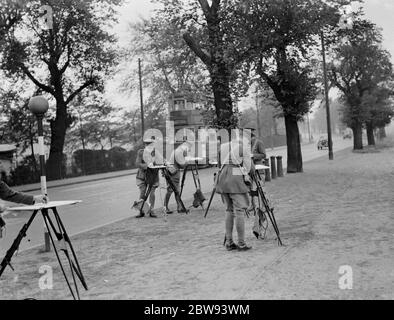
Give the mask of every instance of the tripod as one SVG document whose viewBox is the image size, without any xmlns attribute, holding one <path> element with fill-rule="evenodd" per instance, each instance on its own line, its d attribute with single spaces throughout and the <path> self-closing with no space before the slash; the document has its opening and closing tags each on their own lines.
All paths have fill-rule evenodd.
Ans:
<svg viewBox="0 0 394 320">
<path fill-rule="evenodd" d="M 196 161 L 192 164 L 187 164 L 184 169 L 182 177 L 181 186 L 180 196 L 182 196 L 184 186 L 187 173 L 189 170 L 192 172 L 193 180 L 196 190 L 194 194 L 194 199 L 193 204 L 192 206 L 196 208 L 200 206 L 201 206 L 204 211 L 204 206 L 203 202 L 206 200 L 202 192 L 198 169 L 198 160 L 194 160 Z"/>
<path fill-rule="evenodd" d="M 73 201 L 66 201 L 62 202 L 51 202 L 45 205 L 39 206 L 12 208 L 9 210 L 18 211 L 29 211 L 34 210 L 27 223 L 22 228 L 0 264 L 0 278 L 7 266 L 8 266 L 14 271 L 11 261 L 14 254 L 19 248 L 21 242 L 26 235 L 29 228 L 40 211 L 41 213 L 48 231 L 50 240 L 54 249 L 55 254 L 63 275 L 65 279 L 70 292 L 74 300 L 80 300 L 80 295 L 76 279 L 77 277 L 85 290 L 88 290 L 87 285 L 70 239 L 67 233 L 56 207 L 58 206 L 74 204 L 77 202 Z M 59 251 L 63 251 L 68 263 L 69 271 L 71 274 L 71 281 L 69 278 L 60 257 Z M 49 210 L 51 210 L 55 223 L 52 219 Z"/>
<path fill-rule="evenodd" d="M 267 215 L 273 227 L 277 237 L 278 243 L 278 245 L 283 246 L 283 244 L 280 237 L 280 232 L 278 227 L 276 221 L 274 214 L 274 209 L 271 207 L 262 187 L 261 183 L 261 179 L 260 175 L 258 171 L 254 171 L 256 172 L 250 174 L 252 180 L 256 185 L 259 199 L 259 203 L 261 201 L 264 207 L 266 215 Z M 264 213 L 259 212 L 259 216 L 261 213 L 260 220 L 264 214 Z"/>
<path fill-rule="evenodd" d="M 170 187 L 174 194 L 174 196 L 178 205 L 182 206 L 181 207 L 182 212 L 187 214 L 189 211 L 185 206 L 181 198 L 181 194 L 176 187 L 173 182 L 171 178 L 171 176 L 169 171 L 166 166 L 165 168 L 162 168 L 162 171 L 167 183 Z"/>
</svg>

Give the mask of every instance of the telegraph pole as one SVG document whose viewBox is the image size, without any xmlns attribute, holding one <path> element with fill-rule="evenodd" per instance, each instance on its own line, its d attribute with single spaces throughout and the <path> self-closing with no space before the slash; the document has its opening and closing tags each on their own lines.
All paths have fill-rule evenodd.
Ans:
<svg viewBox="0 0 394 320">
<path fill-rule="evenodd" d="M 329 152 L 329 160 L 334 160 L 333 151 L 332 135 L 331 128 L 330 108 L 329 97 L 329 90 L 327 72 L 326 59 L 325 46 L 324 31 L 321 31 L 322 54 L 323 58 L 323 70 L 324 74 L 325 96 L 326 104 L 327 126 L 328 142 Z"/>
<path fill-rule="evenodd" d="M 260 114 L 259 100 L 258 91 L 258 84 L 256 84 L 255 98 L 256 110 L 257 120 L 256 122 L 257 126 L 257 130 L 259 137 L 260 139 L 262 135 L 261 133 L 261 129 Z"/>
<path fill-rule="evenodd" d="M 307 115 L 308 131 L 309 141 L 311 144 L 312 140 L 311 133 L 310 120 L 309 113 L 308 111 Z"/>
<path fill-rule="evenodd" d="M 143 96 L 142 79 L 141 60 L 142 59 L 138 59 L 139 71 L 139 75 L 140 93 L 140 99 L 141 117 L 141 138 L 143 138 L 145 130 L 144 119 L 144 111 Z"/>
</svg>

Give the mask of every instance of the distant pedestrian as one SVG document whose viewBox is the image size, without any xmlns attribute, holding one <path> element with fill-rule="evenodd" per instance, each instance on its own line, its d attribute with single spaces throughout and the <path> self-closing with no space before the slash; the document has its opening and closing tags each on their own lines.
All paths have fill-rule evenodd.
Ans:
<svg viewBox="0 0 394 320">
<path fill-rule="evenodd" d="M 150 168 L 155 164 L 155 149 L 153 144 L 154 140 L 152 139 L 144 139 L 143 141 L 144 145 L 143 149 L 138 150 L 136 161 L 136 165 L 138 168 L 136 179 L 136 183 L 139 189 L 140 193 L 138 201 L 134 203 L 133 208 L 138 204 L 142 204 L 142 203 L 146 196 L 150 197 L 148 200 L 149 209 L 147 213 L 151 218 L 157 218 L 153 211 L 155 203 L 155 192 L 159 184 L 159 170 Z M 137 218 L 141 218 L 145 216 L 145 212 L 142 210 L 140 210 L 140 214 L 135 217 Z M 148 189 L 151 185 L 152 189 L 149 195 L 145 195 L 147 194 Z"/>
<path fill-rule="evenodd" d="M 264 144 L 262 140 L 258 137 L 257 136 L 257 130 L 254 128 L 245 128 L 250 130 L 251 132 L 251 151 L 254 163 L 257 164 L 264 164 L 264 161 L 266 157 L 266 152 Z"/>
<path fill-rule="evenodd" d="M 225 248 L 230 251 L 234 250 L 245 251 L 252 248 L 245 243 L 245 219 L 246 211 L 249 205 L 249 197 L 250 187 L 249 174 L 251 170 L 254 170 L 249 147 L 244 147 L 248 142 L 237 138 L 228 143 L 222 145 L 223 155 L 223 166 L 218 174 L 216 192 L 222 195 L 222 200 L 226 206 L 225 233 Z M 234 244 L 233 233 L 234 223 L 236 227 L 238 238 L 238 244 Z"/>
</svg>

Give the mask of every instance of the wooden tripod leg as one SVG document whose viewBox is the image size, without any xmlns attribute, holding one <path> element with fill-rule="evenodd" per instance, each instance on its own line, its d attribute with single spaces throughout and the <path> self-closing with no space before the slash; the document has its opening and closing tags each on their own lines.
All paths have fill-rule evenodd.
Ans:
<svg viewBox="0 0 394 320">
<path fill-rule="evenodd" d="M 12 270 L 11 260 L 14 254 L 19 248 L 19 246 L 24 237 L 26 237 L 26 233 L 36 216 L 39 210 L 35 210 L 29 219 L 27 223 L 23 226 L 18 235 L 15 239 L 9 250 L 7 252 L 0 265 L 0 278 L 7 266 L 10 266 Z"/>
<path fill-rule="evenodd" d="M 68 278 L 64 268 L 58 252 L 57 247 L 53 238 L 50 226 L 53 226 L 53 224 L 49 224 L 48 222 L 50 219 L 47 209 L 42 209 L 41 211 L 43 216 L 45 225 L 46 225 L 51 242 L 60 267 L 70 292 L 74 300 L 79 300 L 79 293 L 77 297 L 76 297 L 73 289 Z M 76 285 L 75 281 L 73 285 Z"/>
<path fill-rule="evenodd" d="M 183 191 L 186 177 L 188 169 L 188 165 L 186 165 L 183 172 L 181 183 L 180 196 L 182 196 Z"/>
<path fill-rule="evenodd" d="M 77 258 L 76 254 L 66 230 L 62 221 L 59 214 L 58 213 L 56 208 L 52 208 L 52 210 L 56 219 L 59 229 L 63 235 L 64 239 L 70 248 L 74 261 L 72 264 L 72 266 L 74 270 L 82 284 L 85 289 L 85 290 L 89 290 L 87 285 Z M 68 251 L 67 253 L 65 252 L 67 256 L 68 255 Z M 69 257 L 67 258 L 71 261 Z"/>
<path fill-rule="evenodd" d="M 216 192 L 216 187 L 215 187 L 212 192 L 209 200 L 208 205 L 206 209 L 206 211 L 204 217 L 205 218 L 206 218 L 211 205 L 213 199 Z"/>
<path fill-rule="evenodd" d="M 153 185 L 148 185 L 148 186 L 145 193 L 142 204 L 141 203 L 140 214 L 141 216 L 144 215 L 143 208 L 149 196 L 152 191 L 153 187 Z"/>
<path fill-rule="evenodd" d="M 179 203 L 181 207 L 184 212 L 187 213 L 188 211 L 185 206 L 181 198 L 181 194 L 178 191 L 172 180 L 168 171 L 166 170 L 168 169 L 164 169 L 164 176 L 168 184 L 172 190 L 174 194 L 175 199 L 178 205 Z"/>
<path fill-rule="evenodd" d="M 201 189 L 199 177 L 197 165 L 196 163 L 191 169 L 193 177 L 193 181 L 195 185 L 196 189 Z"/>
</svg>

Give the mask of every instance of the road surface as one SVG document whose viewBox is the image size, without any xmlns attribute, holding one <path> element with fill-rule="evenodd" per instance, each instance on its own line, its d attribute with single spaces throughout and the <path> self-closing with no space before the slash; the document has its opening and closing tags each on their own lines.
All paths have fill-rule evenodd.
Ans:
<svg viewBox="0 0 394 320">
<path fill-rule="evenodd" d="M 135 184 L 135 176 L 124 176 L 98 181 L 88 182 L 69 186 L 50 188 L 49 193 L 51 201 L 62 200 L 82 200 L 82 203 L 74 206 L 59 208 L 59 212 L 68 231 L 69 235 L 73 235 L 128 218 L 137 213 L 130 209 L 132 202 L 137 199 L 138 189 Z M 3 257 L 16 235 L 28 218 L 30 214 L 18 215 L 14 217 L 7 215 L 7 228 L 5 236 L 0 241 L 0 257 Z M 30 228 L 26 238 L 21 242 L 20 251 L 35 247 L 43 243 L 43 232 L 44 228 L 42 219 L 39 215 Z M 327 150 L 318 151 L 315 144 L 303 145 L 302 149 L 304 162 L 328 155 Z M 215 168 L 200 170 L 200 176 L 203 192 L 209 194 L 213 186 L 213 175 Z M 194 191 L 191 174 L 189 173 L 184 192 L 183 197 L 186 206 L 190 206 Z M 284 168 L 287 165 L 286 146 L 272 150 L 267 148 L 267 156 L 282 156 Z M 334 138 L 334 152 L 348 148 L 352 146 L 352 141 Z M 165 193 L 165 181 L 161 178 L 161 185 L 163 189 L 156 193 L 156 207 L 160 207 Z"/>
</svg>

